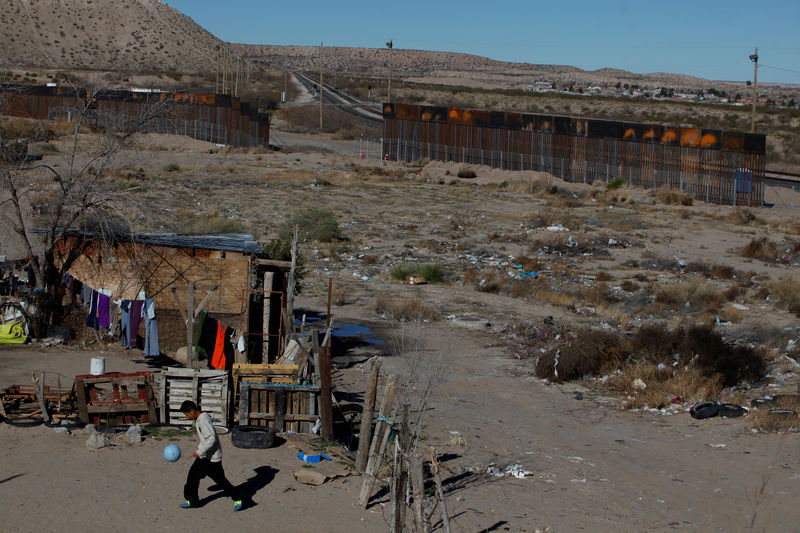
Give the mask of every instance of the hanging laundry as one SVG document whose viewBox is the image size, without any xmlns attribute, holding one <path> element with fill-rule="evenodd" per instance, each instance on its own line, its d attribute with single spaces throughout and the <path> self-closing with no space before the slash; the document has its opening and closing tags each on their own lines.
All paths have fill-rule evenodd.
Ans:
<svg viewBox="0 0 800 533">
<path fill-rule="evenodd" d="M 82 302 L 84 307 L 89 307 L 91 303 L 91 299 L 93 290 L 88 286 L 84 284 L 82 288 L 81 296 Z"/>
<path fill-rule="evenodd" d="M 90 304 L 86 322 L 86 326 L 94 329 L 98 329 L 98 301 L 100 293 L 92 289 L 90 300 Z"/>
<path fill-rule="evenodd" d="M 153 298 L 148 298 L 145 301 L 140 314 L 145 321 L 145 345 L 143 351 L 144 356 L 149 357 L 156 357 L 160 355 L 157 326 L 156 323 L 155 306 Z"/>
<path fill-rule="evenodd" d="M 142 309 L 144 304 L 144 300 L 133 300 L 131 303 L 129 318 L 128 341 L 128 348 L 137 348 L 137 339 L 139 326 L 142 316 Z"/>
<path fill-rule="evenodd" d="M 98 319 L 97 324 L 100 328 L 108 328 L 110 324 L 110 297 L 102 293 L 98 293 L 98 304 L 97 315 Z"/>
<path fill-rule="evenodd" d="M 207 360 L 210 367 L 211 360 L 213 355 L 216 342 L 218 327 L 218 322 L 213 318 L 207 315 L 206 315 L 201 326 L 197 343 L 198 351 L 203 353 Z"/>
<path fill-rule="evenodd" d="M 128 348 L 130 344 L 130 318 L 131 300 L 121 300 L 120 305 L 121 318 L 120 321 L 120 344 L 125 347 Z"/>
<path fill-rule="evenodd" d="M 234 354 L 235 342 L 234 337 L 236 332 L 234 328 L 229 327 L 225 330 L 223 349 L 224 358 L 223 367 L 227 370 L 231 370 L 235 359 L 235 352 Z"/>
<path fill-rule="evenodd" d="M 224 346 L 226 338 L 226 334 L 227 326 L 222 326 L 219 322 L 217 325 L 217 331 L 213 354 L 210 361 L 211 367 L 215 369 L 225 369 L 225 361 Z"/>
</svg>

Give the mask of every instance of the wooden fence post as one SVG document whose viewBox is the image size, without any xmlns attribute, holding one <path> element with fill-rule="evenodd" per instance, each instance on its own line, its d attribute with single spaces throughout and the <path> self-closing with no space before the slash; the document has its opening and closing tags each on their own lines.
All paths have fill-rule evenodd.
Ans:
<svg viewBox="0 0 800 533">
<path fill-rule="evenodd" d="M 367 462 L 368 454 L 372 436 L 372 428 L 379 373 L 381 364 L 379 359 L 375 359 L 370 378 L 369 386 L 365 398 L 364 408 L 362 412 L 360 429 L 359 430 L 359 444 L 357 458 L 355 465 L 356 471 L 363 475 Z"/>
</svg>

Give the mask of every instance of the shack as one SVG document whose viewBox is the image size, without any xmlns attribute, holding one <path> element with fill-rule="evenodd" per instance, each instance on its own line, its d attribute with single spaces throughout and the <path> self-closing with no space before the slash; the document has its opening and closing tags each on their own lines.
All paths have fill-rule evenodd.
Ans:
<svg viewBox="0 0 800 533">
<path fill-rule="evenodd" d="M 244 340 L 245 349 L 236 353 L 236 362 L 269 363 L 282 348 L 282 332 L 285 328 L 281 313 L 286 291 L 285 272 L 290 263 L 261 259 L 262 249 L 251 234 L 120 233 L 110 236 L 71 229 L 55 249 L 55 266 L 62 267 L 71 255 L 76 257 L 68 269 L 69 275 L 83 284 L 106 292 L 111 301 L 153 299 L 157 320 L 160 351 L 171 356 L 187 343 L 187 318 L 200 308 L 222 325 L 235 329 Z"/>
</svg>

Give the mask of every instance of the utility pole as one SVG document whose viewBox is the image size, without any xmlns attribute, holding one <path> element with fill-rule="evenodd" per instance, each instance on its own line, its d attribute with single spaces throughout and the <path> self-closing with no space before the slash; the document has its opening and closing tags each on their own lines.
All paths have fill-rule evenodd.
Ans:
<svg viewBox="0 0 800 533">
<path fill-rule="evenodd" d="M 320 132 L 323 128 L 323 65 L 323 44 L 321 41 L 320 48 L 320 64 L 319 87 L 319 109 L 320 117 L 319 126 Z"/>
<path fill-rule="evenodd" d="M 288 91 L 288 68 L 289 66 L 288 61 L 285 65 L 284 87 L 284 89 L 282 97 L 282 103 L 286 103 L 288 96 L 287 89 Z"/>
<path fill-rule="evenodd" d="M 385 44 L 389 49 L 389 63 L 388 86 L 388 94 L 387 98 L 388 102 L 391 102 L 391 91 L 392 69 L 392 59 L 393 41 L 391 40 Z"/>
<path fill-rule="evenodd" d="M 751 132 L 755 132 L 756 103 L 757 93 L 757 76 L 758 54 L 758 50 L 756 46 L 754 54 L 749 56 L 749 58 L 754 64 L 753 92 L 752 95 L 752 113 Z"/>
</svg>

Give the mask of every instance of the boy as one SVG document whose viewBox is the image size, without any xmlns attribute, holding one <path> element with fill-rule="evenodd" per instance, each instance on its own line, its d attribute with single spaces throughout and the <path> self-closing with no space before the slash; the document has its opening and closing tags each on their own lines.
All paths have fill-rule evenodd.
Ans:
<svg viewBox="0 0 800 533">
<path fill-rule="evenodd" d="M 221 486 L 227 494 L 234 502 L 234 511 L 242 510 L 242 498 L 238 491 L 225 476 L 221 461 L 222 455 L 220 443 L 210 414 L 202 412 L 194 402 L 187 400 L 182 403 L 180 410 L 188 419 L 194 420 L 199 440 L 198 448 L 193 454 L 195 460 L 189 471 L 184 489 L 185 502 L 180 504 L 180 508 L 194 508 L 199 507 L 198 489 L 200 480 L 208 476 L 217 484 Z"/>
</svg>

